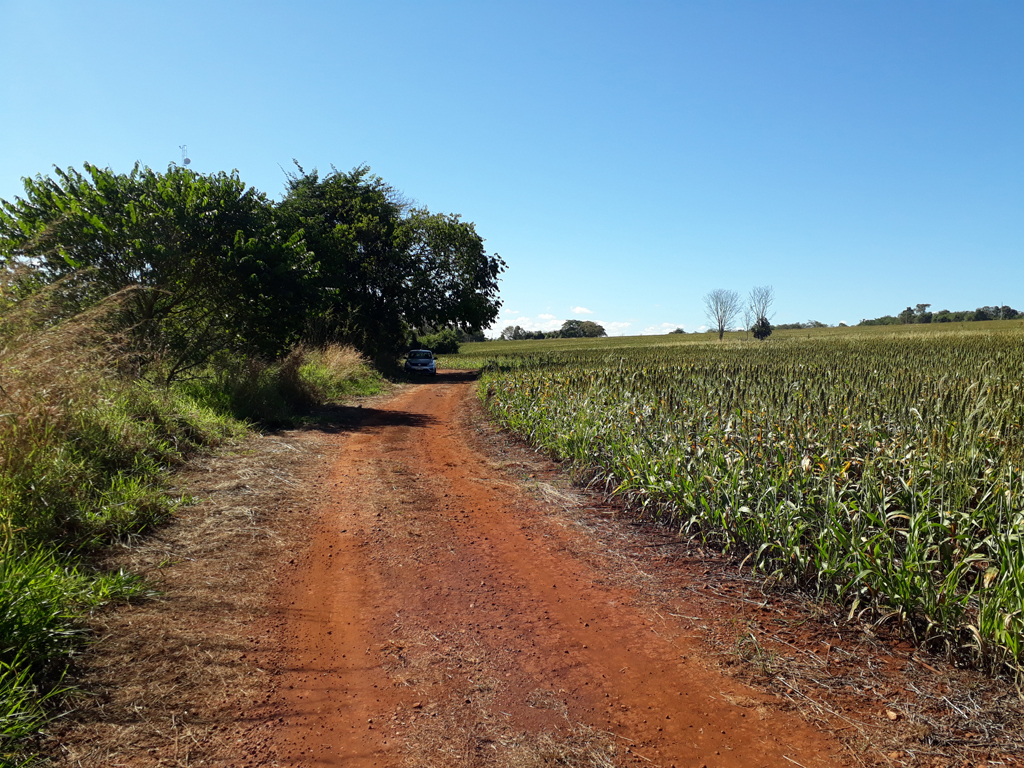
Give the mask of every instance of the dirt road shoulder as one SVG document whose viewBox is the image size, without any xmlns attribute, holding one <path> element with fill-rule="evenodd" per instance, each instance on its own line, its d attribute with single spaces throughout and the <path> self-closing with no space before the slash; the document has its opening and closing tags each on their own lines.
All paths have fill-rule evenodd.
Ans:
<svg viewBox="0 0 1024 768">
<path fill-rule="evenodd" d="M 555 465 L 493 432 L 481 418 L 468 375 L 440 374 L 436 381 L 404 387 L 390 399 L 340 409 L 319 427 L 260 439 L 244 453 L 211 461 L 184 480 L 205 502 L 186 511 L 180 522 L 121 558 L 161 583 L 163 598 L 98 618 L 107 633 L 82 661 L 83 679 L 94 694 L 56 735 L 70 765 L 397 765 L 437 766 L 646 765 L 921 764 L 935 755 L 952 763 L 919 728 L 926 723 L 892 675 L 907 668 L 910 650 L 879 651 L 875 669 L 860 682 L 890 686 L 868 699 L 842 690 L 857 674 L 859 643 L 790 611 L 783 595 L 765 594 L 720 559 L 660 530 L 627 525 L 595 498 L 569 488 Z M 809 666 L 823 685 L 810 689 L 798 664 Z"/>
</svg>

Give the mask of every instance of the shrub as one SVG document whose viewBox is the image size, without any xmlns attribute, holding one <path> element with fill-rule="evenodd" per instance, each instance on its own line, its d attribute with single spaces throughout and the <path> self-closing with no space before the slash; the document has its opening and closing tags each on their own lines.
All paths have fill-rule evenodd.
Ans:
<svg viewBox="0 0 1024 768">
<path fill-rule="evenodd" d="M 772 332 L 772 327 L 769 321 L 764 317 L 760 317 L 752 327 L 752 331 L 755 338 L 760 341 L 768 338 Z"/>
<path fill-rule="evenodd" d="M 458 354 L 460 346 L 460 340 L 459 333 L 453 329 L 443 329 L 435 333 L 422 336 L 418 338 L 417 343 L 422 348 L 431 350 L 437 354 Z"/>
</svg>

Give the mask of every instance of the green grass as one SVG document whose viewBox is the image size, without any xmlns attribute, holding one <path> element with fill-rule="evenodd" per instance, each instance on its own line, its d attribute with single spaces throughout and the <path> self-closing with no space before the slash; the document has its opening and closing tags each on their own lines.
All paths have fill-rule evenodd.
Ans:
<svg viewBox="0 0 1024 768">
<path fill-rule="evenodd" d="M 24 743 L 44 726 L 48 718 L 47 703 L 65 693 L 65 659 L 84 639 L 77 618 L 81 612 L 114 602 L 121 602 L 149 594 L 145 584 L 138 578 L 125 573 L 97 574 L 77 567 L 71 559 L 51 551 L 20 545 L 10 536 L 0 541 L 0 766 L 28 764 Z"/>
<path fill-rule="evenodd" d="M 483 367 L 481 394 L 496 420 L 572 465 L 583 479 L 620 496 L 639 515 L 665 523 L 743 557 L 752 566 L 846 606 L 850 616 L 895 622 L 917 642 L 958 659 L 993 668 L 1021 670 L 1024 629 L 1024 482 L 1020 479 L 1024 458 L 1024 323 L 1001 323 L 798 331 L 776 336 L 764 343 L 694 337 L 619 339 L 501 342 L 465 346 L 465 354 L 444 360 L 451 367 Z"/>
<path fill-rule="evenodd" d="M 0 313 L 0 639 L 0 766 L 21 765 L 31 758 L 30 739 L 45 724 L 53 699 L 59 699 L 71 683 L 64 678 L 69 654 L 84 640 L 80 615 L 95 607 L 144 595 L 147 587 L 126 573 L 100 573 L 89 567 L 91 553 L 113 542 L 134 539 L 169 518 L 182 500 L 167 493 L 167 473 L 194 455 L 240 439 L 255 425 L 286 424 L 318 404 L 379 389 L 384 381 L 352 350 L 335 347 L 296 350 L 278 364 L 234 360 L 209 371 L 207 377 L 164 387 L 125 375 L 116 353 L 106 349 L 89 321 L 42 324 L 27 328 Z"/>
<path fill-rule="evenodd" d="M 255 360 L 238 361 L 210 372 L 206 376 L 183 382 L 176 386 L 176 390 L 219 415 L 232 421 L 273 427 L 293 424 L 316 406 L 355 397 L 376 394 L 384 389 L 385 381 L 353 348 L 332 345 L 322 348 L 299 347 L 277 365 Z"/>
</svg>

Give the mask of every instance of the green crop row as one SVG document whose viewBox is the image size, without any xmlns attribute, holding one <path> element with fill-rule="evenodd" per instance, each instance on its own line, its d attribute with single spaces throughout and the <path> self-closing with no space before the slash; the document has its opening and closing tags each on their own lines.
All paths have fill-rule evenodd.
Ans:
<svg viewBox="0 0 1024 768">
<path fill-rule="evenodd" d="M 1024 655 L 1024 392 L 1024 338 L 1017 327 L 983 333 L 837 335 L 773 340 L 766 344 L 585 345 L 543 353 L 535 347 L 487 360 L 480 390 L 492 415 L 502 424 L 575 467 L 590 482 L 620 496 L 632 510 L 743 556 L 752 566 L 847 606 L 850 615 L 897 621 L 918 642 L 975 664 L 1020 670 Z"/>
</svg>

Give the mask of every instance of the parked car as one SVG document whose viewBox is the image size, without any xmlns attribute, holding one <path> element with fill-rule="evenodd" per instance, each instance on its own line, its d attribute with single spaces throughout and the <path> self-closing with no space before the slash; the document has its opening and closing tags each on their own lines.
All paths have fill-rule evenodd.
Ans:
<svg viewBox="0 0 1024 768">
<path fill-rule="evenodd" d="M 436 368 L 435 357 L 431 350 L 411 350 L 407 355 L 404 365 L 404 370 L 408 373 L 424 373 L 432 375 L 436 375 Z"/>
</svg>

